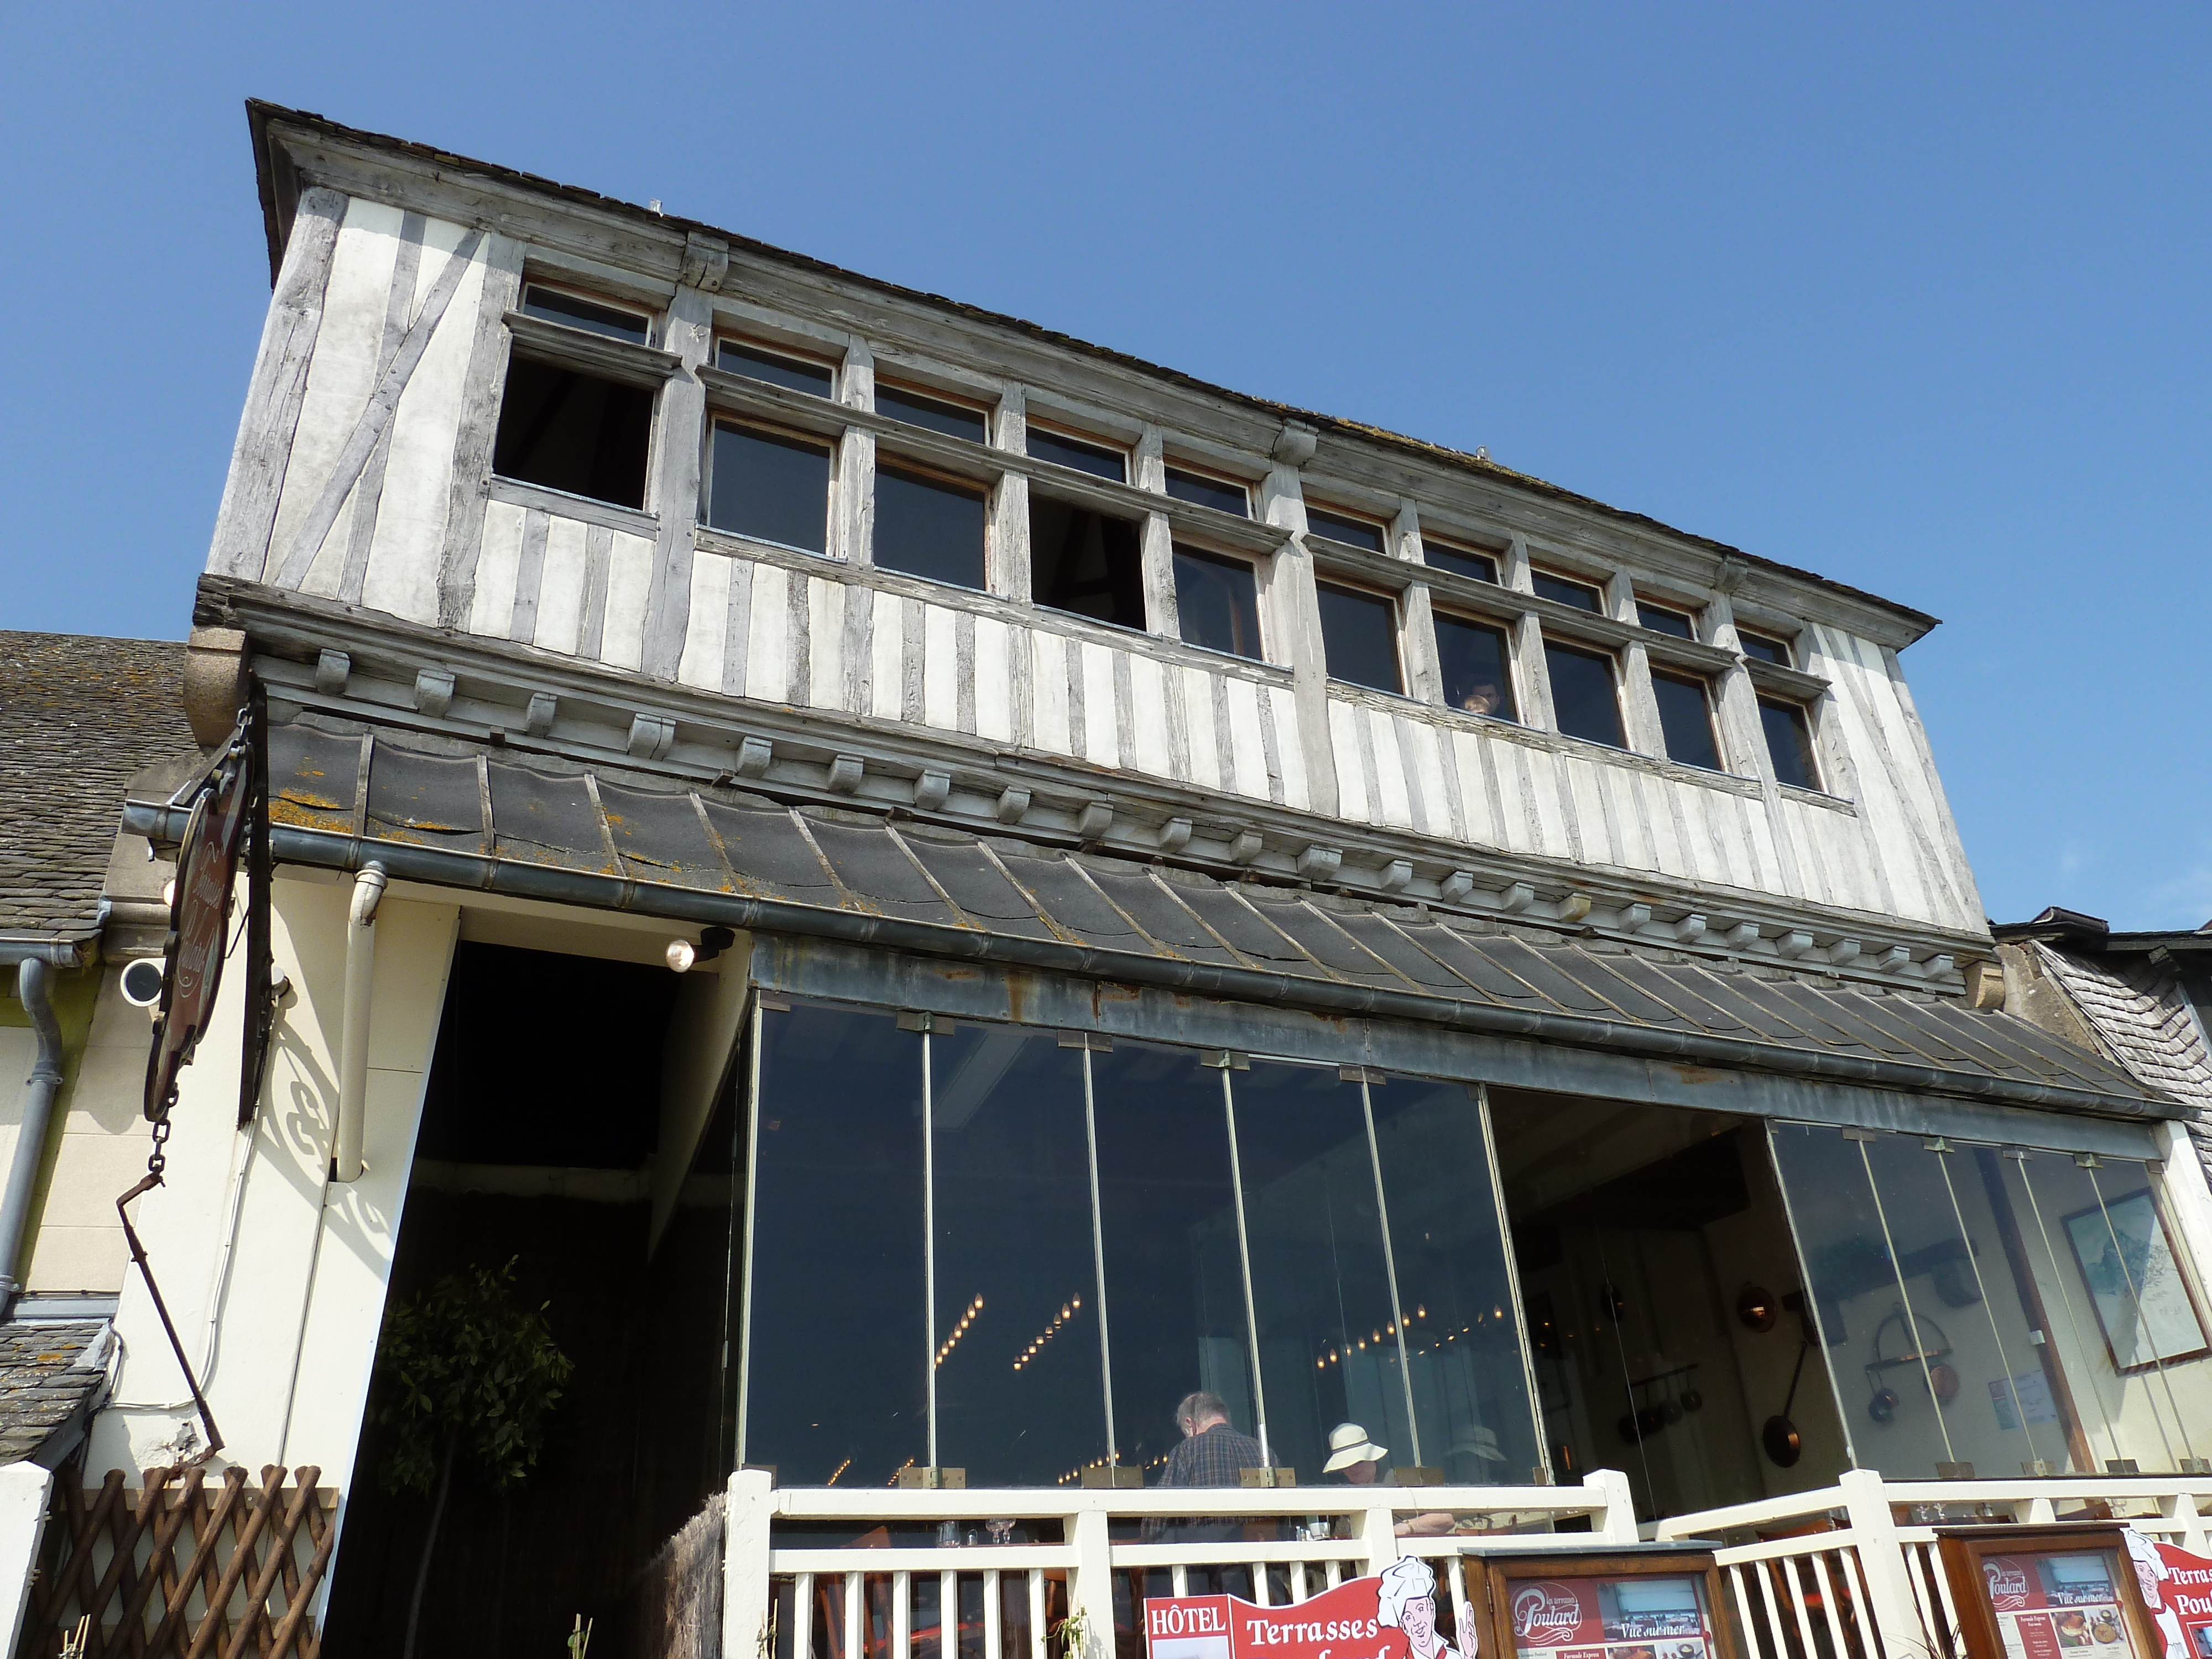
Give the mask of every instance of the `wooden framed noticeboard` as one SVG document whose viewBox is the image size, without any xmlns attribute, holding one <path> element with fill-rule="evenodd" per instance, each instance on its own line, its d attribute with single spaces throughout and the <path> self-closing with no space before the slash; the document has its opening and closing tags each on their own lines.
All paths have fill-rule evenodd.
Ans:
<svg viewBox="0 0 2212 1659">
<path fill-rule="evenodd" d="M 2164 1659 L 2165 1647 L 2146 1608 L 2122 1525 L 2098 1524 L 2077 1527 L 2014 1526 L 1938 1528 L 1938 1552 L 1959 1618 L 1968 1659 Z"/>
<path fill-rule="evenodd" d="M 1468 1595 L 1478 1630 L 1479 1659 L 1736 1659 L 1736 1648 L 1723 1613 L 1718 1571 L 1711 1552 L 1660 1546 L 1573 1553 L 1504 1553 L 1468 1557 Z"/>
</svg>

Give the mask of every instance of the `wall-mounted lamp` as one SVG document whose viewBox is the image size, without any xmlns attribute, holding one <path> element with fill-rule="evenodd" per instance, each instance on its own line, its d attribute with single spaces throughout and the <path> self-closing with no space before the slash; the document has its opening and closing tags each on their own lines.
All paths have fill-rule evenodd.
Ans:
<svg viewBox="0 0 2212 1659">
<path fill-rule="evenodd" d="M 733 931 L 725 927 L 711 926 L 702 929 L 697 942 L 680 938 L 669 941 L 665 952 L 666 963 L 672 971 L 680 974 L 687 972 L 695 966 L 714 959 L 735 943 L 736 936 Z"/>
</svg>

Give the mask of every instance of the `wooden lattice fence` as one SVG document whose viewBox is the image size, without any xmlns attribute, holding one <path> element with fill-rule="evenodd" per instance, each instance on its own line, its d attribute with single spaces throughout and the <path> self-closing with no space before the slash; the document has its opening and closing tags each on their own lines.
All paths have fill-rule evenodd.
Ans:
<svg viewBox="0 0 2212 1659">
<path fill-rule="evenodd" d="M 309 1614 L 336 1540 L 335 1492 L 317 1487 L 319 1468 L 308 1465 L 292 1473 L 269 1465 L 255 1485 L 236 1467 L 210 1482 L 204 1469 L 154 1472 L 135 1492 L 121 1471 L 110 1471 L 100 1488 L 87 1491 L 73 1468 L 58 1478 L 16 1659 L 55 1659 L 84 1632 L 83 1659 L 117 1656 L 212 1659 L 314 1659 L 320 1644 Z"/>
</svg>

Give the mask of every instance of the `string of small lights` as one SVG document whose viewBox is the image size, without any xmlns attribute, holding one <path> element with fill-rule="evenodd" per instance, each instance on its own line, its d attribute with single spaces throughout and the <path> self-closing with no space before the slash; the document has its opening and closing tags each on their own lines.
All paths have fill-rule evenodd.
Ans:
<svg viewBox="0 0 2212 1659">
<path fill-rule="evenodd" d="M 1082 1305 L 1080 1296 L 1077 1296 L 1060 1308 L 1058 1314 L 1039 1335 L 1013 1361 L 1013 1370 L 1019 1371 L 1033 1360 L 1043 1346 L 1073 1318 Z"/>
<path fill-rule="evenodd" d="M 940 1367 L 984 1308 L 984 1297 L 978 1292 L 937 1352 L 934 1364 Z"/>
<path fill-rule="evenodd" d="M 837 1468 L 825 1481 L 825 1486 L 834 1486 L 841 1476 L 850 1466 L 853 1458 L 848 1456 L 840 1464 Z"/>
</svg>

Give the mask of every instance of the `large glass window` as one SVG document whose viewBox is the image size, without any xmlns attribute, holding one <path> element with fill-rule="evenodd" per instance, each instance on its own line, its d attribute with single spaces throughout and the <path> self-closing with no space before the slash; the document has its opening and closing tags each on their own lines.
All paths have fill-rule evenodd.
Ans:
<svg viewBox="0 0 2212 1659">
<path fill-rule="evenodd" d="M 1626 746 L 1618 693 L 1615 663 L 1612 656 L 1547 641 L 1545 653 L 1558 728 L 1562 732 L 1620 749 Z"/>
<path fill-rule="evenodd" d="M 2189 1468 L 2212 1450 L 2206 1434 L 2212 1391 L 2204 1316 L 2162 1213 L 2153 1172 L 2143 1164 L 1961 1146 L 1912 1136 L 1780 1124 L 1771 1133 L 1820 1324 L 1858 1461 L 1894 1478 L 1927 1478 L 1942 1463 L 1990 1478 L 2022 1472 L 2088 1474 L 2132 1462 L 2146 1471 Z"/>
<path fill-rule="evenodd" d="M 1173 1410 L 1193 1390 L 1213 1392 L 1276 1465 L 1321 1481 L 1333 1429 L 1353 1421 L 1400 1466 L 1427 1464 L 1467 1483 L 1530 1480 L 1539 1461 L 1480 1104 L 1462 1088 L 1345 1081 L 1335 1067 L 1266 1061 L 1207 1064 L 1197 1051 L 1125 1042 L 1106 1048 L 1065 1046 L 1056 1032 L 939 1021 L 923 1033 L 875 1011 L 804 1006 L 761 1013 L 759 1087 L 748 1116 L 757 1199 L 744 1279 L 741 1456 L 795 1484 L 890 1484 L 915 1466 L 963 1469 L 969 1486 L 1073 1485 L 1109 1463 L 1156 1473 L 1180 1437 Z"/>
<path fill-rule="evenodd" d="M 1249 517 L 1249 489 L 1244 484 L 1225 481 L 1168 465 L 1164 470 L 1165 493 L 1173 497 L 1243 517 Z"/>
<path fill-rule="evenodd" d="M 1118 450 L 1085 441 L 1032 426 L 1026 430 L 1025 440 L 1026 453 L 1032 457 L 1119 483 L 1127 483 L 1127 454 Z"/>
<path fill-rule="evenodd" d="M 1444 702 L 1449 708 L 1516 721 L 1519 715 L 1511 682 L 1506 640 L 1502 629 L 1441 612 L 1435 615 L 1435 627 Z"/>
<path fill-rule="evenodd" d="M 1762 696 L 1759 701 L 1761 724 L 1774 770 L 1779 782 L 1809 790 L 1821 787 L 1808 714 L 1801 705 Z"/>
<path fill-rule="evenodd" d="M 1705 680 L 1696 676 L 1655 671 L 1650 675 L 1668 757 L 1676 761 L 1710 770 L 1720 770 L 1720 761 L 1711 716 L 1710 696 Z"/>
<path fill-rule="evenodd" d="M 708 493 L 708 522 L 711 527 L 818 554 L 825 550 L 831 448 L 825 441 L 719 421 L 714 427 Z"/>
<path fill-rule="evenodd" d="M 1316 585 L 1327 669 L 1330 678 L 1402 695 L 1403 683 L 1397 648 L 1397 606 L 1393 598 L 1322 582 Z"/>
<path fill-rule="evenodd" d="M 984 586 L 986 494 L 981 488 L 878 463 L 875 490 L 874 562 L 878 566 L 949 584 L 979 589 Z"/>
<path fill-rule="evenodd" d="M 1255 573 L 1250 563 L 1177 545 L 1173 551 L 1173 563 L 1181 635 L 1185 642 L 1255 659 L 1261 658 Z"/>
</svg>

